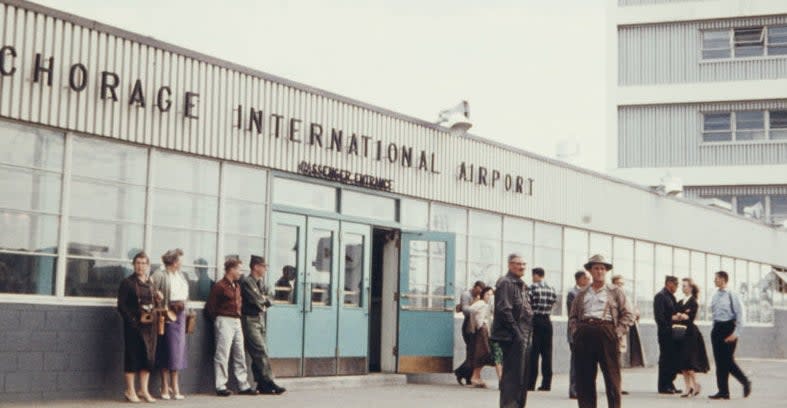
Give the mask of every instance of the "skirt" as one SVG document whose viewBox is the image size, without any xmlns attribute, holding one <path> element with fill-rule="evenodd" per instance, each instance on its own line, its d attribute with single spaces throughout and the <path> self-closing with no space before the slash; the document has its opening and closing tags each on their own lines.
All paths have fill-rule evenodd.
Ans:
<svg viewBox="0 0 787 408">
<path fill-rule="evenodd" d="M 493 354 L 490 343 L 489 335 L 486 326 L 482 326 L 474 335 L 473 348 L 472 356 L 470 360 L 471 366 L 474 368 L 482 367 L 494 364 L 493 358 Z"/>
<path fill-rule="evenodd" d="M 154 368 L 155 362 L 157 342 L 156 324 L 142 325 L 135 327 L 124 321 L 124 372 L 138 372 L 142 370 L 150 371 Z"/>
<path fill-rule="evenodd" d="M 705 373 L 709 371 L 709 362 L 703 337 L 696 325 L 690 324 L 687 328 L 686 332 L 682 340 L 676 342 L 679 357 L 677 367 L 679 371 L 691 370 L 700 373 Z"/>
<path fill-rule="evenodd" d="M 185 310 L 181 310 L 177 315 L 177 320 L 166 323 L 165 334 L 159 337 L 159 340 L 156 355 L 156 367 L 163 369 L 167 369 L 173 371 L 178 371 L 187 368 L 186 339 L 185 325 L 186 318 L 186 314 Z"/>
</svg>

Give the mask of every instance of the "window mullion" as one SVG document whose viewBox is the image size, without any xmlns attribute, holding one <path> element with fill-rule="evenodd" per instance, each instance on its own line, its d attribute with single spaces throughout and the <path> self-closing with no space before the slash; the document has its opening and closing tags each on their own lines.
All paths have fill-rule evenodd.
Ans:
<svg viewBox="0 0 787 408">
<path fill-rule="evenodd" d="M 219 166 L 219 184 L 218 192 L 217 227 L 216 252 L 217 256 L 213 264 L 220 265 L 224 263 L 220 261 L 224 258 L 224 218 L 223 214 L 225 210 L 225 199 L 226 173 L 226 164 L 222 161 Z M 218 280 L 218 271 L 213 279 Z"/>
<path fill-rule="evenodd" d="M 731 110 L 730 115 L 730 127 L 732 135 L 732 141 L 737 141 L 737 112 Z"/>
<path fill-rule="evenodd" d="M 144 242 L 143 246 L 147 255 L 152 256 L 152 231 L 154 196 L 155 168 L 156 162 L 154 149 L 148 149 L 148 166 L 146 190 L 146 198 L 145 219 L 144 223 L 145 227 L 144 236 Z M 160 256 L 157 253 L 153 258 Z"/>
<path fill-rule="evenodd" d="M 61 191 L 61 201 L 59 225 L 58 246 L 57 250 L 58 254 L 56 272 L 55 294 L 57 298 L 61 299 L 65 297 L 65 290 L 68 248 L 67 249 L 68 241 L 67 233 L 69 230 L 69 224 L 71 180 L 73 140 L 74 135 L 68 131 L 65 135 L 63 169 Z"/>
</svg>

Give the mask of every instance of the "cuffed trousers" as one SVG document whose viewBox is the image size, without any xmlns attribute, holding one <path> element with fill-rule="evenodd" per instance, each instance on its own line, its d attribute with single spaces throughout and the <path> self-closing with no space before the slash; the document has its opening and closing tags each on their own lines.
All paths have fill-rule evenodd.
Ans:
<svg viewBox="0 0 787 408">
<path fill-rule="evenodd" d="M 239 389 L 244 390 L 249 389 L 248 377 L 244 349 L 244 337 L 240 318 L 218 316 L 214 323 L 215 332 L 216 350 L 214 356 L 214 360 L 215 380 L 216 390 L 221 390 L 226 389 L 229 376 L 229 365 L 231 363 L 234 374 L 238 382 Z"/>
</svg>

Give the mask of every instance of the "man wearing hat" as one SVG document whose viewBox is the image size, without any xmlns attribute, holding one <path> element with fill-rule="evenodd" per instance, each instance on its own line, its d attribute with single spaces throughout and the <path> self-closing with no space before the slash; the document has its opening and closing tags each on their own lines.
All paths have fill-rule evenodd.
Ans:
<svg viewBox="0 0 787 408">
<path fill-rule="evenodd" d="M 619 287 L 606 283 L 606 276 L 613 266 L 600 255 L 595 255 L 583 266 L 590 272 L 592 279 L 591 285 L 579 291 L 572 305 L 569 317 L 569 334 L 573 340 L 575 355 L 576 379 L 576 388 L 579 408 L 595 408 L 597 403 L 595 379 L 599 365 L 603 374 L 609 408 L 621 408 L 620 341 L 634 320 L 634 315 L 627 305 L 625 294 Z"/>
<path fill-rule="evenodd" d="M 245 341 L 246 349 L 251 358 L 252 363 L 251 367 L 254 378 L 257 384 L 257 389 L 260 393 L 276 395 L 284 393 L 286 389 L 275 384 L 267 353 L 266 336 L 266 310 L 272 304 L 267 294 L 267 288 L 262 284 L 268 266 L 263 257 L 251 255 L 250 264 L 251 273 L 241 279 L 242 307 L 242 325 Z"/>
</svg>

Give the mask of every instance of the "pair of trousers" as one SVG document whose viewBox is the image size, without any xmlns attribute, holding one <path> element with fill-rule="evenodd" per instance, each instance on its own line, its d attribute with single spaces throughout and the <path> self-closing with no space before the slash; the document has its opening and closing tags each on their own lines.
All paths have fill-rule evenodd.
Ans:
<svg viewBox="0 0 787 408">
<path fill-rule="evenodd" d="M 729 321 L 727 322 L 714 322 L 711 334 L 711 340 L 716 368 L 716 377 L 718 390 L 719 394 L 729 396 L 729 375 L 731 375 L 743 385 L 750 383 L 748 379 L 734 360 L 734 353 L 738 342 L 727 343 L 723 340 L 735 331 L 735 321 Z"/>
<path fill-rule="evenodd" d="M 528 373 L 528 390 L 534 390 L 538 375 L 539 357 L 541 361 L 541 377 L 542 375 L 541 387 L 547 389 L 551 388 L 552 372 L 552 355 L 553 327 L 549 315 L 540 315 L 536 314 L 533 318 L 533 337 L 532 341 Z"/>
<path fill-rule="evenodd" d="M 580 322 L 574 338 L 574 358 L 576 370 L 576 388 L 579 408 L 595 408 L 597 404 L 596 382 L 597 368 L 601 369 L 605 384 L 608 408 L 621 408 L 621 379 L 619 343 L 613 322 L 600 322 L 592 323 Z"/>
<path fill-rule="evenodd" d="M 251 369 L 253 376 L 258 388 L 273 382 L 273 375 L 267 352 L 266 327 L 263 315 L 249 316 L 244 315 L 241 320 L 246 349 L 251 358 Z"/>
<path fill-rule="evenodd" d="M 674 381 L 677 375 L 676 363 L 678 356 L 678 351 L 675 342 L 672 337 L 671 327 L 669 331 L 663 330 L 658 331 L 659 356 L 658 367 L 658 383 L 657 388 L 659 392 L 668 391 L 674 389 Z"/>
<path fill-rule="evenodd" d="M 217 390 L 222 390 L 227 388 L 227 384 L 229 377 L 229 366 L 230 362 L 240 390 L 245 390 L 250 388 L 247 371 L 244 350 L 244 338 L 240 318 L 221 316 L 217 316 L 214 324 L 215 332 L 216 350 L 214 356 L 215 384 Z"/>
<path fill-rule="evenodd" d="M 507 342 L 498 342 L 503 352 L 502 375 L 500 382 L 500 408 L 522 408 L 526 405 L 527 393 L 526 383 L 527 377 L 527 363 L 529 350 L 530 334 L 528 333 L 526 339 Z"/>
<path fill-rule="evenodd" d="M 472 357 L 474 345 L 474 334 L 466 332 L 469 324 L 469 318 L 465 316 L 462 327 L 462 335 L 466 348 L 466 357 L 462 364 L 454 371 L 455 375 L 461 378 L 469 379 L 472 375 L 473 369 L 470 360 Z"/>
<path fill-rule="evenodd" d="M 576 395 L 576 377 L 575 348 L 573 343 L 569 343 L 570 351 L 570 373 L 569 396 L 574 398 Z"/>
</svg>

